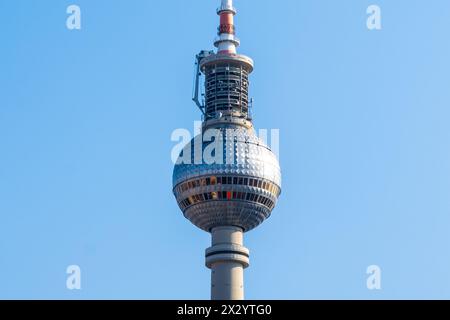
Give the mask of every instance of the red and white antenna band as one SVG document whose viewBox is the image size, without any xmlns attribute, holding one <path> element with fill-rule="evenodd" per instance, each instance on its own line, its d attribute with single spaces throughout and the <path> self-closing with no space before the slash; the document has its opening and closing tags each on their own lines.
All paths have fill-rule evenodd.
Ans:
<svg viewBox="0 0 450 320">
<path fill-rule="evenodd" d="M 236 49 L 239 44 L 239 40 L 235 37 L 234 15 L 236 14 L 236 10 L 233 6 L 232 0 L 222 0 L 221 7 L 216 11 L 220 17 L 220 23 L 218 35 L 216 39 L 214 44 L 218 49 L 218 54 L 236 54 Z"/>
</svg>

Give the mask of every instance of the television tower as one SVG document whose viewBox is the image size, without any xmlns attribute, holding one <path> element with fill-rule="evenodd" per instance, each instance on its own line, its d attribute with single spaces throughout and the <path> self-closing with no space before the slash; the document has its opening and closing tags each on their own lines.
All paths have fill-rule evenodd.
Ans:
<svg viewBox="0 0 450 320">
<path fill-rule="evenodd" d="M 254 66 L 252 59 L 236 52 L 240 43 L 235 34 L 234 18 L 236 11 L 231 0 L 222 0 L 217 12 L 220 17 L 220 24 L 217 37 L 214 43 L 218 51 L 202 51 L 196 57 L 196 78 L 193 99 L 202 113 L 202 133 L 185 146 L 178 159 L 173 171 L 173 192 L 183 215 L 196 226 L 212 235 L 212 243 L 210 248 L 206 249 L 206 266 L 211 269 L 211 300 L 244 300 L 244 269 L 249 266 L 249 251 L 243 244 L 243 234 L 257 227 L 269 217 L 281 192 L 281 173 L 277 158 L 266 144 L 256 136 L 251 115 L 251 101 L 248 94 L 249 86 L 249 76 Z M 200 95 L 201 90 L 200 85 L 204 77 L 204 93 Z"/>
</svg>

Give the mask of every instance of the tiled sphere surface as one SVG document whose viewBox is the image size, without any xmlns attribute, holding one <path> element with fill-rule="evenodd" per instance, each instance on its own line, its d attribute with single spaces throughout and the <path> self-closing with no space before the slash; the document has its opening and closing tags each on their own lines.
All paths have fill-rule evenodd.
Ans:
<svg viewBox="0 0 450 320">
<path fill-rule="evenodd" d="M 253 128 L 249 129 L 237 126 L 224 126 L 216 129 L 216 140 L 202 141 L 202 135 L 196 137 L 184 147 L 174 168 L 173 175 L 173 191 L 178 203 L 186 218 L 199 228 L 209 232 L 215 227 L 224 226 L 238 226 L 248 231 L 256 227 L 269 217 L 276 203 L 281 190 L 281 175 L 279 163 L 275 155 L 265 143 L 257 137 Z M 209 178 L 208 181 L 216 181 L 217 177 L 228 177 L 237 178 L 240 184 L 213 183 L 204 184 L 205 178 Z M 191 181 L 203 181 L 202 185 L 192 184 L 188 187 L 184 187 Z M 258 181 L 260 185 L 251 185 L 251 180 Z M 217 149 L 211 152 L 213 144 Z M 216 161 L 210 161 L 212 156 Z M 203 156 L 207 154 L 210 158 Z"/>
</svg>

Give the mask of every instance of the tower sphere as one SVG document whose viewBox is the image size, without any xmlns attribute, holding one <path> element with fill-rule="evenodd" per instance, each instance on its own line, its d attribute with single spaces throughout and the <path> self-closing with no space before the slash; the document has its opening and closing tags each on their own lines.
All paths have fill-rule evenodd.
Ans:
<svg viewBox="0 0 450 320">
<path fill-rule="evenodd" d="M 202 141 L 202 135 L 195 137 L 182 151 L 173 172 L 173 191 L 177 201 L 186 218 L 199 228 L 209 232 L 214 228 L 224 226 L 236 226 L 248 231 L 256 227 L 269 217 L 281 191 L 281 177 L 280 168 L 277 158 L 267 145 L 256 135 L 252 126 L 248 127 L 224 123 L 215 127 L 217 141 Z M 212 145 L 219 147 L 213 152 L 215 163 L 206 160 L 207 148 Z"/>
</svg>

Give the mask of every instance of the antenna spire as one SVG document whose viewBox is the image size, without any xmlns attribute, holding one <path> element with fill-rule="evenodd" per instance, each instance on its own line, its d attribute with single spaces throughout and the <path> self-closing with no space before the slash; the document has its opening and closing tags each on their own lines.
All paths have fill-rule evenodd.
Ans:
<svg viewBox="0 0 450 320">
<path fill-rule="evenodd" d="M 215 41 L 214 45 L 218 48 L 218 54 L 236 54 L 236 49 L 240 44 L 239 40 L 235 35 L 234 17 L 236 14 L 236 10 L 233 6 L 233 0 L 221 0 L 221 6 L 217 9 L 217 13 L 220 17 L 220 25 L 218 29 L 218 36 Z"/>
</svg>

